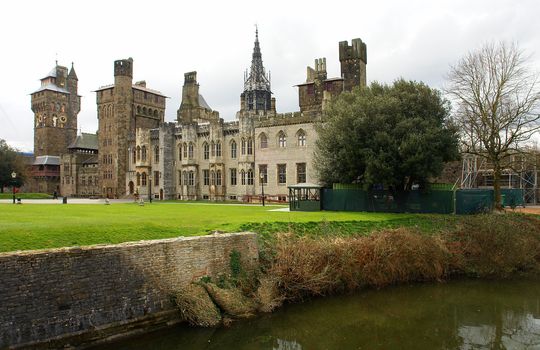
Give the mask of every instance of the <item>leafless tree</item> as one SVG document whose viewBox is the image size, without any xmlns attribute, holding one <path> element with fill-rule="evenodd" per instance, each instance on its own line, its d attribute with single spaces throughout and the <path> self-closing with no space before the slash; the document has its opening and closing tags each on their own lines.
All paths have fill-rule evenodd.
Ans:
<svg viewBox="0 0 540 350">
<path fill-rule="evenodd" d="M 500 183 L 502 171 L 509 166 L 511 156 L 517 152 L 523 152 L 525 146 L 540 127 L 540 95 L 538 87 L 538 75 L 529 66 L 528 59 L 516 44 L 498 43 L 500 44 L 486 44 L 478 50 L 469 53 L 450 69 L 446 91 L 457 107 L 453 117 L 460 128 L 463 153 L 485 158 L 493 167 L 495 208 L 502 209 Z"/>
</svg>

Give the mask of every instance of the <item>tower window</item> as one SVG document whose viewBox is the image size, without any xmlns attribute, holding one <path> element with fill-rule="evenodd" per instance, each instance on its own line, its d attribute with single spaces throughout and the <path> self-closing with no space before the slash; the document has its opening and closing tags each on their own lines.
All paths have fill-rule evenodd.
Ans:
<svg viewBox="0 0 540 350">
<path fill-rule="evenodd" d="M 283 131 L 280 131 L 278 135 L 278 143 L 280 148 L 282 148 L 286 147 L 286 136 Z"/>
<path fill-rule="evenodd" d="M 208 143 L 205 142 L 203 145 L 203 157 L 205 160 L 209 159 L 209 147 Z"/>
<path fill-rule="evenodd" d="M 231 143 L 231 158 L 234 159 L 237 157 L 237 145 L 235 141 L 233 140 Z"/>
</svg>

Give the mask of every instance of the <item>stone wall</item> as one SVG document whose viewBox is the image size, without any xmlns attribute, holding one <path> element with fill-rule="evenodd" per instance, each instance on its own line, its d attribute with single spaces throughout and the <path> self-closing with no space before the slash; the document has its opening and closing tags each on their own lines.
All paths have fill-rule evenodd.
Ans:
<svg viewBox="0 0 540 350">
<path fill-rule="evenodd" d="M 0 343 L 0 350 L 7 347 L 52 348 L 62 347 L 66 344 L 82 346 L 120 334 L 131 333 L 180 322 L 180 315 L 171 300 L 172 294 L 183 286 L 206 275 L 213 276 L 229 272 L 229 255 L 234 249 L 240 252 L 245 268 L 251 268 L 257 265 L 258 253 L 255 233 L 239 234 L 220 234 L 198 237 L 189 237 L 101 246 L 66 248 L 50 250 L 4 253 L 0 254 Z"/>
</svg>

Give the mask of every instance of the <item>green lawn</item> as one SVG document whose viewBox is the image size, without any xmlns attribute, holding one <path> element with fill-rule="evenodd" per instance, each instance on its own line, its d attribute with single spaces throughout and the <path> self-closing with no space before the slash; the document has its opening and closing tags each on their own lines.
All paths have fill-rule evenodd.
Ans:
<svg viewBox="0 0 540 350">
<path fill-rule="evenodd" d="M 44 193 L 16 193 L 16 198 L 27 199 L 52 199 L 53 197 L 52 195 Z M 12 199 L 13 195 L 14 194 L 10 192 L 6 192 L 4 193 L 0 193 L 0 199 Z"/>
<path fill-rule="evenodd" d="M 0 252 L 70 246 L 79 246 L 106 243 L 111 243 L 207 234 L 212 231 L 236 232 L 242 230 L 251 230 L 267 234 L 278 231 L 291 230 L 301 234 L 308 232 L 325 233 L 336 230 L 347 233 L 366 232 L 378 227 L 415 226 L 428 229 L 438 224 L 433 221 L 447 220 L 448 216 L 401 214 L 327 212 L 281 212 L 269 211 L 279 206 L 224 205 L 164 202 L 139 206 L 133 203 L 105 205 L 84 205 L 80 204 L 60 205 L 25 204 L 21 205 L 0 204 Z"/>
</svg>

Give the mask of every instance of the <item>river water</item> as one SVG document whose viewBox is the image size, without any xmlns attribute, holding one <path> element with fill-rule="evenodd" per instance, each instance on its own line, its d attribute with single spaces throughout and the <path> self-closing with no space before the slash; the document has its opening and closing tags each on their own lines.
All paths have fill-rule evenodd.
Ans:
<svg viewBox="0 0 540 350">
<path fill-rule="evenodd" d="M 540 349 L 540 280 L 496 281 L 475 281 L 468 280 L 436 284 L 420 284 L 394 287 L 376 291 L 364 291 L 351 295 L 315 299 L 301 304 L 287 305 L 274 313 L 247 320 L 235 322 L 229 328 L 211 329 L 196 329 L 184 325 L 101 347 L 98 349 L 156 349 L 160 350 L 213 349 L 273 349 L 286 350 L 342 349 Z"/>
</svg>

